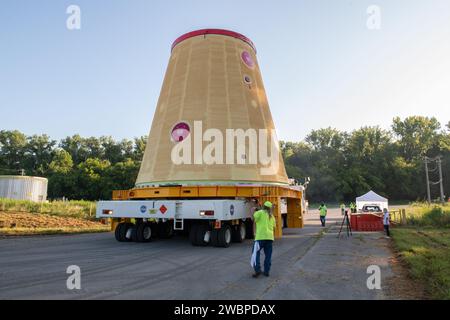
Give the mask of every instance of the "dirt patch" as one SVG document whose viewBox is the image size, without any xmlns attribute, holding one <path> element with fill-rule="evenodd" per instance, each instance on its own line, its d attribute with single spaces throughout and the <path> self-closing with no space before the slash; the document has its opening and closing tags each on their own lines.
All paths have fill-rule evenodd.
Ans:
<svg viewBox="0 0 450 320">
<path fill-rule="evenodd" d="M 3 230 L 10 229 L 39 229 L 44 228 L 48 229 L 57 228 L 72 228 L 76 229 L 105 227 L 105 225 L 99 222 L 67 217 L 54 216 L 46 214 L 34 213 L 12 212 L 0 212 L 0 234 Z"/>
</svg>

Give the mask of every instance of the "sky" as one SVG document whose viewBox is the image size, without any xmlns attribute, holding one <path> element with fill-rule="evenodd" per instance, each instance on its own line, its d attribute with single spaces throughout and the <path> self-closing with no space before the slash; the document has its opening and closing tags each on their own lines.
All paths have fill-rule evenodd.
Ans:
<svg viewBox="0 0 450 320">
<path fill-rule="evenodd" d="M 258 59 L 279 139 L 300 142 L 311 130 L 327 127 L 350 131 L 365 126 L 377 125 L 388 130 L 395 115 L 404 118 L 411 115 L 435 116 L 443 125 L 450 121 L 450 0 L 298 0 L 288 1 L 246 0 L 210 1 L 196 0 L 69 0 L 1 0 L 0 5 L 0 130 L 19 130 L 28 135 L 45 133 L 57 140 L 77 133 L 87 137 L 109 135 L 117 139 L 130 138 L 148 134 L 168 61 L 172 42 L 180 35 L 193 30 L 205 28 L 224 28 L 242 33 L 254 42 L 258 51 Z M 67 7 L 73 4 L 81 8 L 81 30 L 70 30 L 66 27 Z M 374 17 L 366 11 L 371 4 L 380 8 L 380 29 L 372 30 L 367 27 L 367 20 Z"/>
</svg>

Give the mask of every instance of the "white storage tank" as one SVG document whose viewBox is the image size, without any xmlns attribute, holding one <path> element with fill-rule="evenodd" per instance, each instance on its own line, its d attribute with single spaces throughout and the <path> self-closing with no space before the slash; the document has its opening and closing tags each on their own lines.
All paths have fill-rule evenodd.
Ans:
<svg viewBox="0 0 450 320">
<path fill-rule="evenodd" d="M 48 183 L 48 179 L 40 177 L 22 176 L 0 176 L 0 198 L 5 198 L 23 200 L 28 200 L 36 202 L 41 202 L 46 201 Z"/>
</svg>

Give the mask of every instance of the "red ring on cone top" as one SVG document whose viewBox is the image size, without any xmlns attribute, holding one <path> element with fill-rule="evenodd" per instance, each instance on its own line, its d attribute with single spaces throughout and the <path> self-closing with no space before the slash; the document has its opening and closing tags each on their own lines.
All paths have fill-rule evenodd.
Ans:
<svg viewBox="0 0 450 320">
<path fill-rule="evenodd" d="M 175 46 L 185 40 L 196 36 L 212 34 L 217 35 L 221 35 L 228 36 L 239 39 L 250 45 L 255 52 L 256 54 L 256 48 L 255 46 L 251 40 L 245 36 L 239 33 L 233 31 L 221 29 L 201 29 L 184 34 L 176 39 L 173 43 L 171 49 L 172 50 L 173 50 Z"/>
</svg>

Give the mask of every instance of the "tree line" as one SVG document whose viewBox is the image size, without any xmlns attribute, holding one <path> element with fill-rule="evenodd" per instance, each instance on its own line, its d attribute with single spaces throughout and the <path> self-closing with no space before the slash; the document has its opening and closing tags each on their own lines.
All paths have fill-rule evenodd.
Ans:
<svg viewBox="0 0 450 320">
<path fill-rule="evenodd" d="M 308 175 L 311 179 L 307 192 L 309 198 L 314 201 L 351 201 L 370 190 L 374 191 L 393 200 L 424 200 L 426 196 L 426 188 L 424 162 L 424 157 L 442 156 L 442 166 L 444 185 L 444 191 L 448 191 L 450 187 L 450 121 L 443 129 L 437 119 L 418 116 L 412 116 L 402 120 L 396 116 L 393 120 L 390 130 L 384 130 L 377 126 L 360 128 L 351 132 L 344 132 L 331 128 L 326 128 L 312 131 L 304 141 L 296 143 L 288 142 L 281 142 L 281 148 L 287 171 L 289 176 L 301 180 Z M 435 182 L 440 180 L 435 165 L 430 171 L 430 180 Z M 435 199 L 439 196 L 438 184 L 430 187 Z"/>
<path fill-rule="evenodd" d="M 60 198 L 94 200 L 111 198 L 112 190 L 121 189 L 129 189 L 134 185 L 145 148 L 147 137 L 143 136 L 131 140 L 125 139 L 117 141 L 110 137 L 104 136 L 99 138 L 95 137 L 84 138 L 79 135 L 67 137 L 58 142 L 51 139 L 47 134 L 27 136 L 16 130 L 11 131 L 1 130 L 0 135 L 0 174 L 17 175 L 23 173 L 27 175 L 45 177 L 49 179 L 48 188 L 48 197 L 55 200 Z"/>
<path fill-rule="evenodd" d="M 302 182 L 305 177 L 312 179 L 306 192 L 310 201 L 349 201 L 371 189 L 393 200 L 419 200 L 425 198 L 426 189 L 423 157 L 441 155 L 443 159 L 444 190 L 448 192 L 450 185 L 450 122 L 443 127 L 435 118 L 414 116 L 404 119 L 394 118 L 390 130 L 384 130 L 377 126 L 360 128 L 351 132 L 340 131 L 332 128 L 313 130 L 302 142 L 279 142 L 288 176 Z M 110 199 L 112 190 L 119 189 L 129 189 L 134 185 L 143 155 L 147 139 L 145 136 L 117 141 L 108 136 L 83 138 L 77 134 L 55 142 L 46 134 L 28 136 L 16 130 L 1 130 L 0 135 L 0 174 L 20 174 L 23 169 L 23 174 L 47 177 L 49 181 L 48 197 L 52 199 L 61 198 L 93 200 Z M 437 172 L 430 172 L 431 180 L 438 181 Z M 433 195 L 438 196 L 437 186 L 432 186 Z"/>
</svg>

